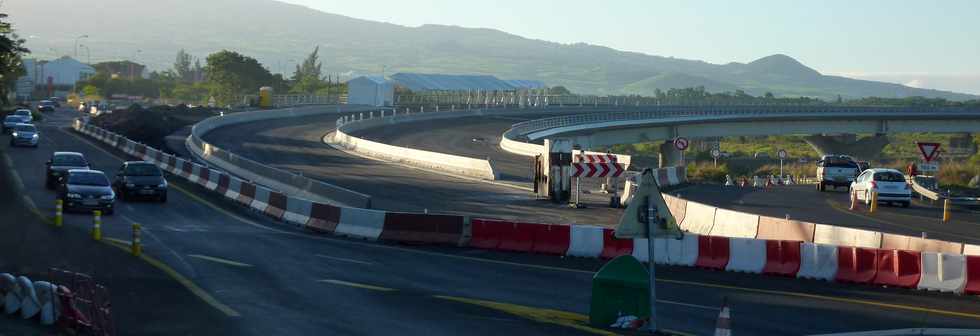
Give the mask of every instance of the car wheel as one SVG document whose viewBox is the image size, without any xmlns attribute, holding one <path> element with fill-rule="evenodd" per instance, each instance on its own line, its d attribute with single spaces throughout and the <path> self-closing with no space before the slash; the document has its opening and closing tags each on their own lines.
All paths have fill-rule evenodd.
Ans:
<svg viewBox="0 0 980 336">
<path fill-rule="evenodd" d="M 904 208 L 908 208 L 910 207 L 910 203 L 912 202 L 908 201 L 904 201 L 906 202 L 901 202 L 901 207 Z"/>
<path fill-rule="evenodd" d="M 159 197 L 159 202 L 162 203 L 166 203 L 167 201 L 167 194 L 165 193 L 160 196 Z"/>
</svg>

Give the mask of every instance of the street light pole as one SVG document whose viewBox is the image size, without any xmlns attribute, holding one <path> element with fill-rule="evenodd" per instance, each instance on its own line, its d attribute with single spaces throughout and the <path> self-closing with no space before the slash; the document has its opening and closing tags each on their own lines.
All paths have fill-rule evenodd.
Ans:
<svg viewBox="0 0 980 336">
<path fill-rule="evenodd" d="M 76 36 L 75 41 L 74 56 L 77 60 L 78 56 L 78 52 L 79 40 L 83 38 L 87 38 L 90 36 L 86 35 L 81 35 L 77 37 Z"/>
</svg>

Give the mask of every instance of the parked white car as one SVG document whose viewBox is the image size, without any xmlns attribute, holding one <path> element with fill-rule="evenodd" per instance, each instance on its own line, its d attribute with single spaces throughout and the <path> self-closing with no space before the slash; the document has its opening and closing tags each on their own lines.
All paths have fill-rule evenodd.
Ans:
<svg viewBox="0 0 980 336">
<path fill-rule="evenodd" d="M 894 203 L 901 204 L 902 207 L 908 207 L 911 203 L 912 190 L 903 173 L 894 169 L 880 168 L 866 169 L 861 175 L 859 175 L 851 185 L 852 192 L 851 197 L 857 197 L 858 200 L 870 205 L 872 197 L 872 193 L 877 192 L 877 199 L 879 203 Z"/>
</svg>

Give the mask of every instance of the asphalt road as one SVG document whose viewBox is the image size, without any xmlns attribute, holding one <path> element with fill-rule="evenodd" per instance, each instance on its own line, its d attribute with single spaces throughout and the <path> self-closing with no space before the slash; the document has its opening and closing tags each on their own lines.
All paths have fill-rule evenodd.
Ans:
<svg viewBox="0 0 980 336">
<path fill-rule="evenodd" d="M 335 127 L 336 115 L 271 120 L 235 125 L 217 129 L 205 135 L 205 140 L 239 155 L 283 169 L 301 172 L 305 175 L 372 196 L 372 207 L 384 210 L 465 214 L 534 222 L 609 225 L 617 223 L 622 210 L 608 208 L 608 197 L 594 195 L 590 208 L 571 210 L 566 206 L 535 198 L 530 191 L 408 168 L 402 165 L 366 159 L 336 150 L 322 142 L 322 137 Z M 525 170 L 530 165 L 524 160 Z"/>
<path fill-rule="evenodd" d="M 664 327 L 695 334 L 711 334 L 719 303 L 727 297 L 733 309 L 735 333 L 764 335 L 819 333 L 915 327 L 980 328 L 980 306 L 973 297 L 830 283 L 675 267 L 658 267 L 661 320 Z M 603 262 L 595 260 L 512 254 L 456 248 L 418 247 L 408 249 L 397 246 L 370 244 L 322 237 L 329 244 L 340 244 L 338 257 L 357 261 L 326 260 L 352 267 L 361 272 L 344 272 L 344 280 L 397 289 L 397 293 L 446 293 L 527 306 L 563 310 L 585 314 L 588 310 L 590 278 Z M 239 153 L 292 169 L 303 170 L 307 175 L 316 174 L 333 182 L 359 190 L 384 194 L 400 193 L 398 188 L 410 188 L 418 198 L 436 199 L 446 187 L 432 183 L 448 179 L 406 168 L 347 156 L 322 147 L 317 139 L 334 124 L 330 116 L 248 124 L 219 130 L 208 139 Z M 271 256 L 246 254 L 235 260 L 251 264 Z M 326 247 L 292 245 L 291 249 L 308 258 L 312 253 L 303 249 Z M 452 185 L 460 188 L 486 185 L 450 179 Z M 462 197 L 459 203 L 479 205 L 491 201 Z M 355 171 L 344 172 L 340 167 L 356 167 Z M 384 276 L 372 271 L 373 263 Z"/>
</svg>

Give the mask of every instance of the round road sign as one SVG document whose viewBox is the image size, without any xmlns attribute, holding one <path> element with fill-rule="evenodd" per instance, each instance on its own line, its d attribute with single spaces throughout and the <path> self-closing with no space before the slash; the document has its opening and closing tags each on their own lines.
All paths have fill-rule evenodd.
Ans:
<svg viewBox="0 0 980 336">
<path fill-rule="evenodd" d="M 784 159 L 788 158 L 788 154 L 784 149 L 780 149 L 779 151 L 778 149 L 777 155 L 780 159 Z"/>
<path fill-rule="evenodd" d="M 719 149 L 715 148 L 713 148 L 710 152 L 711 156 L 716 159 L 720 157 L 721 153 Z"/>
<path fill-rule="evenodd" d="M 674 146 L 677 150 L 683 151 L 687 149 L 689 145 L 689 140 L 683 137 L 677 137 L 674 141 Z"/>
</svg>

